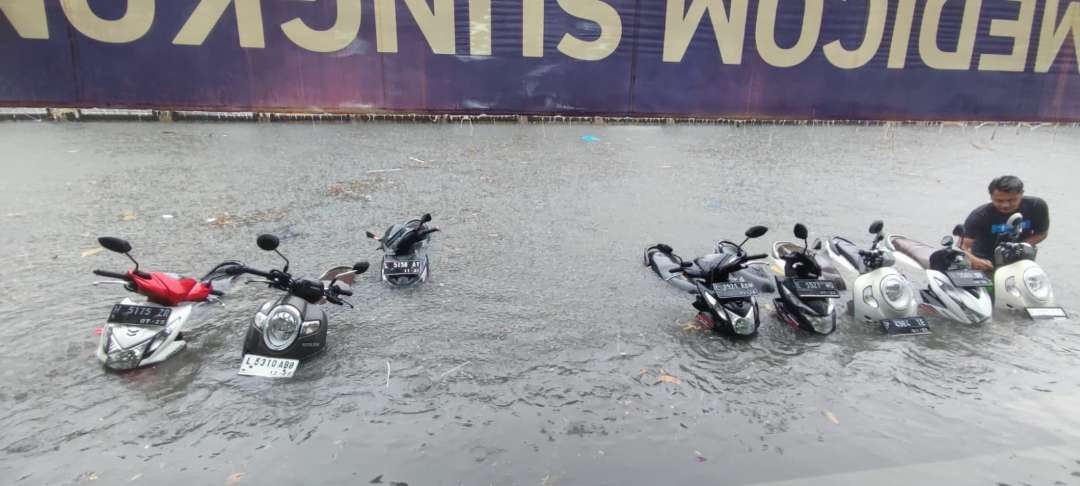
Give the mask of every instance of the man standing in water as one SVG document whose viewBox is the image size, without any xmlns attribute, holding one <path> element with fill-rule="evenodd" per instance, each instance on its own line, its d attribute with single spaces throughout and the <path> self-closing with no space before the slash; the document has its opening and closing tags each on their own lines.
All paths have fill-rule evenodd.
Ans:
<svg viewBox="0 0 1080 486">
<path fill-rule="evenodd" d="M 1043 199 L 1024 195 L 1024 187 L 1022 182 L 1017 176 L 1006 175 L 993 179 L 988 188 L 992 202 L 983 205 L 972 211 L 966 220 L 964 226 L 965 237 L 961 247 L 968 253 L 973 269 L 991 271 L 994 267 L 992 262 L 993 254 L 999 235 L 1009 230 L 1006 222 L 1010 216 L 1018 212 L 1024 217 L 1021 238 L 1034 247 L 1047 238 L 1049 226 L 1049 213 L 1047 204 Z"/>
</svg>

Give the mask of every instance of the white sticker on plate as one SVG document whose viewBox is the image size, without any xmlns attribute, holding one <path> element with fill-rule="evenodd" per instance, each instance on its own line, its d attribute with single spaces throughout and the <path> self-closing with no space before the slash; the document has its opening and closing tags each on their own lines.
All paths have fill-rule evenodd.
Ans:
<svg viewBox="0 0 1080 486">
<path fill-rule="evenodd" d="M 267 357 L 250 354 L 244 354 L 239 371 L 240 375 L 265 377 L 274 378 L 287 378 L 292 377 L 299 365 L 299 360 L 293 359 Z"/>
</svg>

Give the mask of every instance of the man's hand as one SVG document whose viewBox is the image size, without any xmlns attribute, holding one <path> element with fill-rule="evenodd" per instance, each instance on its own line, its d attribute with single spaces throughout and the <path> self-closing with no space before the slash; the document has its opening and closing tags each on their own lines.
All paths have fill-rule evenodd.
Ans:
<svg viewBox="0 0 1080 486">
<path fill-rule="evenodd" d="M 969 258 L 972 268 L 977 270 L 984 271 L 992 271 L 994 268 L 993 264 L 989 260 L 980 258 L 969 254 Z"/>
</svg>

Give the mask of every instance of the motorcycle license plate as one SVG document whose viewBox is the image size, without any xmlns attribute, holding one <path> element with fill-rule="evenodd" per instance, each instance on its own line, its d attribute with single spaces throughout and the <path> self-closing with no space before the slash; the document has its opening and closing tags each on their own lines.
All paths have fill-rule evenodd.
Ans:
<svg viewBox="0 0 1080 486">
<path fill-rule="evenodd" d="M 249 354 L 244 354 L 239 371 L 240 375 L 265 377 L 272 378 L 288 378 L 292 377 L 299 365 L 299 360 L 295 359 L 275 358 Z"/>
<path fill-rule="evenodd" d="M 712 288 L 718 299 L 732 299 L 747 298 L 758 294 L 757 288 L 751 282 L 720 282 L 712 284 Z"/>
<path fill-rule="evenodd" d="M 986 275 L 979 271 L 975 270 L 957 270 L 947 272 L 947 275 L 954 285 L 961 288 L 982 287 L 989 287 L 994 284 Z"/>
<path fill-rule="evenodd" d="M 911 335 L 930 334 L 930 328 L 928 322 L 924 317 L 918 316 L 892 319 L 886 319 L 879 321 L 888 335 Z"/>
<path fill-rule="evenodd" d="M 804 298 L 839 298 L 840 296 L 836 283 L 832 280 L 818 279 L 792 279 L 794 286 L 799 297 Z"/>
<path fill-rule="evenodd" d="M 1049 307 L 1035 308 L 1034 307 L 1025 309 L 1032 320 L 1061 320 L 1068 319 L 1068 316 L 1066 312 L 1063 308 L 1055 307 Z"/>
<path fill-rule="evenodd" d="M 383 266 L 383 274 L 387 276 L 413 276 L 421 274 L 423 262 L 420 260 L 408 260 L 406 261 L 384 261 Z"/>
<path fill-rule="evenodd" d="M 171 308 L 161 307 L 141 306 L 121 304 L 115 304 L 113 307 L 107 322 L 112 323 L 134 325 L 159 326 L 166 326 L 171 313 Z"/>
</svg>

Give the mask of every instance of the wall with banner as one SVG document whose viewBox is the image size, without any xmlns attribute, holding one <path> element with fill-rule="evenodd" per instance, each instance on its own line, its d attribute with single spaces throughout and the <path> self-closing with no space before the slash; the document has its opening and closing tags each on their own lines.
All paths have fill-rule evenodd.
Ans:
<svg viewBox="0 0 1080 486">
<path fill-rule="evenodd" d="M 512 114 L 819 119 L 981 120 L 1080 121 L 1080 0 L 0 0 L 0 106 L 96 107 L 298 112 Z"/>
</svg>

